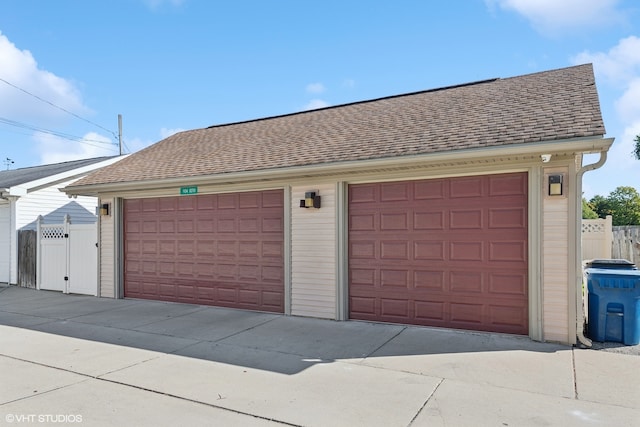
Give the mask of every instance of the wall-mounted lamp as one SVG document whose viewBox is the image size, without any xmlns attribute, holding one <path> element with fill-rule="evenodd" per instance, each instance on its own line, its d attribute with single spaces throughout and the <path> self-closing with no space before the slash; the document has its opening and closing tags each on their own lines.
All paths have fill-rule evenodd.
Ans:
<svg viewBox="0 0 640 427">
<path fill-rule="evenodd" d="M 110 205 L 109 203 L 105 203 L 101 205 L 100 204 L 99 212 L 100 216 L 109 216 L 110 214 Z"/>
<path fill-rule="evenodd" d="M 309 192 L 305 192 L 305 198 L 300 201 L 300 208 L 314 208 L 319 209 L 321 206 L 321 198 L 314 190 Z"/>
<path fill-rule="evenodd" d="M 549 185 L 548 193 L 550 196 L 563 195 L 563 175 L 551 175 L 548 177 Z"/>
<path fill-rule="evenodd" d="M 541 157 L 541 161 L 544 163 L 548 163 L 551 159 L 552 155 L 550 154 L 543 154 L 539 157 Z"/>
</svg>

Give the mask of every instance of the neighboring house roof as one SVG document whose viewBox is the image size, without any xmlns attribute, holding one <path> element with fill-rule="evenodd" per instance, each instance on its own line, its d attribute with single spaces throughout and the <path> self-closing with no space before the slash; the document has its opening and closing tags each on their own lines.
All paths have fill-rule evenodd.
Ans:
<svg viewBox="0 0 640 427">
<path fill-rule="evenodd" d="M 98 168 L 117 161 L 117 156 L 106 156 L 95 158 L 85 159 L 52 164 L 21 168 L 13 170 L 8 170 L 0 171 L 0 191 L 5 192 L 11 192 L 11 189 L 21 188 L 22 192 L 47 184 L 54 184 L 62 180 L 66 180 L 86 174 Z M 16 195 L 21 195 L 19 191 Z"/>
<path fill-rule="evenodd" d="M 155 181 L 168 179 L 265 170 L 415 155 L 585 137 L 601 137 L 605 134 L 592 66 L 588 64 L 504 79 L 495 79 L 280 116 L 181 132 L 165 139 L 113 165 L 97 171 L 75 183 L 73 187 L 130 182 Z"/>
</svg>

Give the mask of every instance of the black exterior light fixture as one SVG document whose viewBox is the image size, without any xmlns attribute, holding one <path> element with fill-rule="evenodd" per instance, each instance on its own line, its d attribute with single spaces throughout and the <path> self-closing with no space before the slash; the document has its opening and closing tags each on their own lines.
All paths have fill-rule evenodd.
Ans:
<svg viewBox="0 0 640 427">
<path fill-rule="evenodd" d="M 110 204 L 108 203 L 104 203 L 100 205 L 99 212 L 100 216 L 109 216 L 110 214 Z"/>
<path fill-rule="evenodd" d="M 563 195 L 563 175 L 550 175 L 548 179 L 549 180 L 549 184 L 548 192 L 549 196 L 556 196 Z"/>
<path fill-rule="evenodd" d="M 321 206 L 321 197 L 319 196 L 317 191 L 310 191 L 305 193 L 305 198 L 300 201 L 300 208 L 314 208 L 319 209 Z"/>
</svg>

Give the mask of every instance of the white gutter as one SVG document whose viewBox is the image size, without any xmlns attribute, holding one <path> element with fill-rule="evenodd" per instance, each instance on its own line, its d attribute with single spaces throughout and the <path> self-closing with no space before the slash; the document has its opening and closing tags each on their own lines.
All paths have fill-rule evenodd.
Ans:
<svg viewBox="0 0 640 427">
<path fill-rule="evenodd" d="M 578 217 L 580 221 L 576 221 L 576 236 L 575 253 L 576 291 L 576 331 L 578 340 L 585 346 L 590 348 L 592 345 L 592 341 L 584 335 L 584 314 L 583 303 L 584 299 L 582 286 L 583 286 L 582 248 L 582 180 L 584 173 L 595 170 L 603 166 L 607 158 L 608 148 L 600 151 L 600 159 L 596 162 L 585 166 L 580 169 L 576 176 L 576 190 Z"/>
<path fill-rule="evenodd" d="M 500 157 L 517 156 L 538 156 L 542 154 L 550 154 L 554 155 L 601 152 L 611 145 L 612 139 L 605 139 L 597 137 L 588 137 L 514 145 L 489 147 L 406 156 L 387 157 L 381 159 L 357 160 L 300 166 L 284 167 L 260 170 L 233 172 L 217 174 L 134 181 L 81 185 L 77 186 L 72 184 L 61 190 L 70 195 L 94 195 L 100 192 L 113 192 L 142 189 L 157 189 L 185 185 L 195 185 L 281 179 L 307 177 L 348 171 L 355 172 L 384 167 L 408 167 L 416 165 L 435 165 L 448 162 L 461 162 L 481 159 L 492 160 Z"/>
</svg>

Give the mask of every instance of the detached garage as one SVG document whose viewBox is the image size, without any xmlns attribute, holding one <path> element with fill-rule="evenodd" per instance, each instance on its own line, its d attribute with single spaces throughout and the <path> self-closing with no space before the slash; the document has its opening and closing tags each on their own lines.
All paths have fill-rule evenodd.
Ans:
<svg viewBox="0 0 640 427">
<path fill-rule="evenodd" d="M 527 335 L 536 340 L 572 343 L 582 339 L 583 318 L 580 245 L 582 175 L 603 165 L 613 140 L 606 138 L 591 64 L 521 76 L 478 82 L 297 113 L 180 132 L 66 187 L 68 195 L 97 195 L 103 208 L 100 218 L 100 296 L 114 298 L 139 298 L 228 307 L 341 320 L 365 320 Z M 601 154 L 597 163 L 584 164 L 583 157 L 590 153 Z"/>
</svg>

